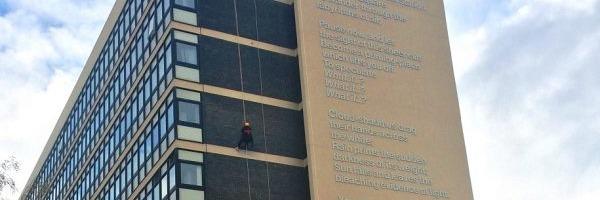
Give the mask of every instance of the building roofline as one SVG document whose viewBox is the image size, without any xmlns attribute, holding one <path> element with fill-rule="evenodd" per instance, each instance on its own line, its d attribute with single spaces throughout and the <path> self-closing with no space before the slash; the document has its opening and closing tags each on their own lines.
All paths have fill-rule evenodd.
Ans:
<svg viewBox="0 0 600 200">
<path fill-rule="evenodd" d="M 74 87 L 68 100 L 65 105 L 61 114 L 36 164 L 25 186 L 21 192 L 19 199 L 24 200 L 31 187 L 31 186 L 39 174 L 42 166 L 46 160 L 60 133 L 78 97 L 82 90 L 84 85 L 92 70 L 107 40 L 115 25 L 119 15 L 124 7 L 126 0 L 116 0 L 97 40 L 94 46 Z"/>
</svg>

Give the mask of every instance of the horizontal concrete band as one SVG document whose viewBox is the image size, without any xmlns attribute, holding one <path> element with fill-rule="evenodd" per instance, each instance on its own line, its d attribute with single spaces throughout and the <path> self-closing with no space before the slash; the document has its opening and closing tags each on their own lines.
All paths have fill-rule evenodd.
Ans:
<svg viewBox="0 0 600 200">
<path fill-rule="evenodd" d="M 294 0 L 274 0 L 274 1 L 286 4 L 291 5 L 293 4 Z"/>
<path fill-rule="evenodd" d="M 252 94 L 234 90 L 219 87 L 208 85 L 191 82 L 177 79 L 174 79 L 173 82 L 174 86 L 180 88 L 222 96 L 228 97 L 236 99 L 248 101 L 277 107 L 299 111 L 302 110 L 301 103 L 297 103 L 278 99 L 259 95 Z"/>
<path fill-rule="evenodd" d="M 173 145 L 181 149 L 210 153 L 229 156 L 234 157 L 254 160 L 280 164 L 292 166 L 297 167 L 306 167 L 307 165 L 304 159 L 300 159 L 282 156 L 264 153 L 249 151 L 238 151 L 233 148 L 209 144 L 199 143 L 187 141 L 176 140 Z"/>
<path fill-rule="evenodd" d="M 171 27 L 179 30 L 206 36 L 223 40 L 256 48 L 273 52 L 290 56 L 297 57 L 298 54 L 296 49 L 291 49 L 275 45 L 254 40 L 234 35 L 213 30 L 195 26 L 182 23 L 175 21 L 171 21 Z"/>
</svg>

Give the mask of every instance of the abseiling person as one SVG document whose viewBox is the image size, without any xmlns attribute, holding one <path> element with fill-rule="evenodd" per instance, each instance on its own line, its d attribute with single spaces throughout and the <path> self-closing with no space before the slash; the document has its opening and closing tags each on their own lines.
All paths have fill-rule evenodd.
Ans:
<svg viewBox="0 0 600 200">
<path fill-rule="evenodd" d="M 253 147 L 253 140 L 252 133 L 252 129 L 250 126 L 250 122 L 246 121 L 244 123 L 243 121 L 243 126 L 241 130 L 241 135 L 238 143 L 236 147 L 236 151 L 237 149 L 238 151 L 243 147 L 247 150 Z"/>
</svg>

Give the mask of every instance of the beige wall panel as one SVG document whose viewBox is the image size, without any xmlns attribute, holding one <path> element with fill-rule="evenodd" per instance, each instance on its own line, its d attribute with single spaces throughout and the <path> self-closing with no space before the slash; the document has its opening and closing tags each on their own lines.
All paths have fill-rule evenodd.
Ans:
<svg viewBox="0 0 600 200">
<path fill-rule="evenodd" d="M 441 0 L 296 0 L 295 4 L 305 123 L 307 138 L 308 160 L 312 199 L 318 200 L 427 199 L 449 199 L 466 200 L 473 199 L 454 78 L 443 4 Z M 344 119 L 331 117 L 332 111 L 343 113 Z M 397 158 L 390 158 L 387 153 L 393 153 Z"/>
</svg>

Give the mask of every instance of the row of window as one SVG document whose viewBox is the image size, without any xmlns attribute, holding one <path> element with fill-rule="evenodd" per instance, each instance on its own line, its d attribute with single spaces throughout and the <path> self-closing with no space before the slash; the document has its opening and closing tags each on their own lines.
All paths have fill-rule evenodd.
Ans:
<svg viewBox="0 0 600 200">
<path fill-rule="evenodd" d="M 132 94 L 129 102 L 125 104 L 127 107 L 122 110 L 124 111 L 119 120 L 105 138 L 104 143 L 99 150 L 95 152 L 95 156 L 90 160 L 94 161 L 84 169 L 84 179 L 80 179 L 78 184 L 75 184 L 76 191 L 75 196 L 84 196 L 89 195 L 88 189 L 90 185 L 94 185 L 102 181 L 112 165 L 121 154 L 123 150 L 130 142 L 132 136 L 147 118 L 151 110 L 156 104 L 161 95 L 165 92 L 167 86 L 172 80 L 172 71 L 170 55 L 171 47 L 167 44 L 168 48 L 160 50 L 160 52 L 167 52 L 164 57 L 155 58 L 148 70 L 144 74 L 136 87 L 136 91 Z M 165 123 L 167 119 L 162 119 L 161 123 Z M 82 183 L 93 182 L 90 184 L 82 184 Z M 89 190 L 94 191 L 93 187 Z"/>
<path fill-rule="evenodd" d="M 160 171 L 155 174 L 143 188 L 143 189 L 135 199 L 138 200 L 201 200 L 205 199 L 203 189 L 203 172 L 202 168 L 203 158 L 203 153 L 184 150 L 176 150 L 160 168 Z"/>
<path fill-rule="evenodd" d="M 140 19 L 143 9 L 147 6 L 148 1 L 135 0 L 126 2 L 126 7 L 120 16 L 116 27 L 121 27 L 113 30 L 88 79 L 84 85 L 84 87 L 73 108 L 71 113 L 57 139 L 53 148 L 41 169 L 35 182 L 29 193 L 28 198 L 35 198 L 42 188 L 51 188 L 46 182 L 51 178 L 58 164 L 62 163 L 60 158 L 69 158 L 68 154 L 72 148 L 68 148 L 71 144 L 75 144 L 73 140 L 76 131 L 81 130 L 83 126 L 80 122 L 89 121 L 96 122 L 96 125 L 90 127 L 95 130 L 87 132 L 98 132 L 94 129 L 103 128 L 97 124 L 106 117 L 98 117 L 94 120 L 84 120 L 83 116 L 87 115 L 93 109 L 89 107 L 101 97 L 107 98 L 107 83 L 111 83 L 111 81 L 107 81 L 109 73 L 114 67 L 120 52 L 124 49 L 125 42 L 129 39 L 129 35 L 132 35 L 135 26 L 141 26 Z M 88 144 L 92 138 L 88 135 L 85 139 L 85 143 Z M 102 109 L 98 109 L 100 112 L 108 110 L 107 106 Z M 113 85 L 112 94 L 118 91 Z M 96 91 L 102 88 L 105 88 L 102 93 Z M 165 10 L 169 7 L 167 3 Z M 140 31 L 137 38 L 140 38 Z M 147 27 L 148 19 L 145 23 Z M 107 104 L 105 99 L 105 105 Z"/>
<path fill-rule="evenodd" d="M 169 160 L 163 164 L 160 169 L 160 173 L 156 173 L 145 186 L 139 186 L 144 189 L 136 199 L 145 200 L 154 200 L 169 199 L 176 200 L 175 185 L 176 187 L 176 169 L 174 160 L 173 156 L 170 156 Z M 110 199 L 111 197 L 109 196 L 105 199 Z M 164 198 L 168 196 L 170 198 Z"/>
<path fill-rule="evenodd" d="M 128 135 L 112 134 L 111 137 L 119 136 L 128 138 L 120 144 L 120 147 L 124 147 L 128 143 L 131 136 L 131 132 L 135 132 L 137 128 L 136 123 L 138 127 L 142 120 L 138 119 L 144 119 L 143 115 L 147 114 L 150 109 L 157 99 L 159 95 L 163 93 L 164 89 L 172 79 L 171 61 L 166 59 L 160 58 L 158 62 L 154 61 L 154 63 L 144 76 L 145 78 L 145 84 L 138 86 L 139 92 L 133 104 L 134 115 L 133 119 L 139 120 L 131 124 L 135 125 L 130 129 L 125 129 Z M 197 128 L 200 121 L 200 106 L 191 100 L 199 101 L 200 94 L 184 90 L 177 90 L 177 97 L 182 96 L 183 100 L 187 99 L 187 102 L 180 102 L 176 105 L 180 108 L 179 116 L 180 120 L 188 126 L 177 125 L 178 131 L 184 139 L 201 142 L 201 129 Z M 105 156 L 100 157 L 100 163 L 107 163 L 106 158 L 111 162 L 106 165 L 111 166 L 115 160 L 119 157 L 120 149 L 118 149 L 116 154 L 112 153 L 112 149 L 119 146 L 119 143 L 112 145 L 112 143 L 107 143 L 104 148 L 109 148 L 108 151 L 99 151 L 109 153 Z M 104 176 L 111 168 L 102 168 L 105 166 L 100 164 L 100 171 L 103 173 L 93 173 L 96 165 L 90 165 L 91 169 L 87 177 L 82 181 L 86 184 L 86 180 L 92 180 L 100 182 L 103 180 Z M 91 195 L 91 193 L 86 193 L 88 185 L 84 185 L 84 187 L 76 187 L 80 189 L 76 195 L 77 198 L 82 196 Z M 167 47 L 166 53 L 165 57 L 169 56 L 171 47 Z M 138 118 L 134 117 L 138 110 L 142 112 Z M 129 118 L 123 118 L 125 124 L 128 124 Z M 152 103 L 143 105 L 135 102 L 141 102 Z M 173 117 L 168 117 L 170 125 Z M 165 78 L 164 68 L 166 67 L 167 74 Z M 161 123 L 164 124 L 164 118 L 161 118 Z M 156 85 L 157 80 L 159 82 L 158 89 Z M 169 114 L 172 109 L 169 106 Z M 136 110 L 135 105 L 139 105 Z M 158 77 L 155 82 L 154 78 Z M 142 113 L 145 109 L 146 113 Z M 117 139 L 117 142 L 122 140 Z"/>
<path fill-rule="evenodd" d="M 102 199 L 114 200 L 115 199 L 127 199 L 150 172 L 153 166 L 155 166 L 171 143 L 173 142 L 175 137 L 179 139 L 201 142 L 201 131 L 199 117 L 200 119 L 199 93 L 180 89 L 176 89 L 169 97 L 166 104 L 168 106 L 166 113 L 158 113 L 153 119 L 154 125 L 147 128 L 144 135 L 140 136 L 130 152 L 131 156 L 127 155 L 125 160 L 119 163 L 114 163 L 115 166 L 122 166 L 109 178 L 109 182 L 103 188 Z M 188 179 L 192 176 L 188 176 L 182 181 L 183 184 L 201 186 L 197 179 Z M 173 121 L 177 121 L 177 129 L 172 129 Z M 171 104 L 174 94 L 176 99 L 175 103 Z M 182 165 L 183 168 L 187 169 L 191 166 Z M 173 110 L 179 114 L 173 115 Z M 168 140 L 166 134 L 168 131 Z"/>
<path fill-rule="evenodd" d="M 133 139 L 133 145 L 122 161 L 113 164 L 117 170 L 110 176 L 105 177 L 109 180 L 101 189 L 100 198 L 111 200 L 124 198 L 127 199 L 138 186 L 138 185 L 148 174 L 152 168 L 166 152 L 167 149 L 174 140 L 175 136 L 173 125 L 175 120 L 175 109 L 173 103 L 173 92 L 159 110 L 151 119 L 153 123 L 145 128 L 137 139 Z M 91 195 L 85 197 L 80 199 L 88 199 Z"/>
<path fill-rule="evenodd" d="M 133 95 L 132 107 L 128 107 L 127 114 L 121 120 L 120 126 L 116 127 L 110 137 L 104 145 L 104 150 L 98 151 L 98 156 L 92 157 L 96 164 L 91 164 L 88 169 L 87 176 L 76 185 L 77 190 L 74 196 L 78 199 L 92 194 L 87 189 L 94 190 L 94 185 L 103 180 L 104 176 L 110 169 L 104 166 L 112 166 L 113 162 L 118 158 L 123 148 L 128 144 L 131 137 L 131 133 L 136 131 L 138 126 L 142 123 L 152 106 L 163 92 L 166 86 L 172 79 L 171 60 L 170 45 L 165 51 L 165 56 L 155 60 L 144 76 L 144 81 L 140 82 L 137 95 Z M 197 128 L 200 121 L 200 117 L 199 105 L 195 103 L 181 102 L 177 106 L 183 106 L 182 112 L 178 113 L 182 121 L 189 126 L 184 126 L 178 125 L 177 128 L 183 137 L 189 140 L 201 142 L 201 129 Z M 200 94 L 184 90 L 178 90 L 177 94 L 187 98 L 188 101 L 193 100 L 199 101 Z M 163 55 L 162 50 L 157 55 Z M 195 110 L 195 114 L 189 112 Z M 200 132 L 199 135 L 194 133 Z"/>
<path fill-rule="evenodd" d="M 203 136 L 201 114 L 202 113 L 201 106 L 201 94 L 197 92 L 179 89 L 176 92 L 178 102 L 177 107 L 178 113 L 177 138 L 183 140 L 198 142 L 203 142 Z"/>
</svg>

